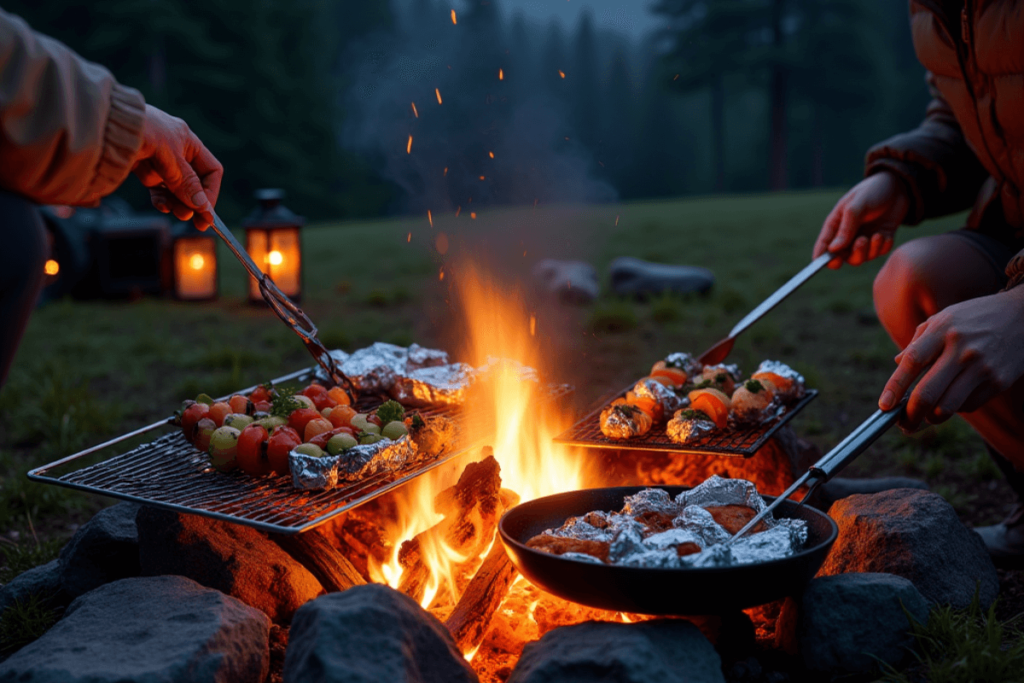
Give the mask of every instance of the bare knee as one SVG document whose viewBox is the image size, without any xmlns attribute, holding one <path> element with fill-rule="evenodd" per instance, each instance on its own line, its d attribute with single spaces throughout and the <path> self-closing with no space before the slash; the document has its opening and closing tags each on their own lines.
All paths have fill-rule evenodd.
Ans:
<svg viewBox="0 0 1024 683">
<path fill-rule="evenodd" d="M 918 244 L 926 240 L 915 240 L 904 245 L 893 252 L 875 278 L 873 286 L 873 296 L 875 308 L 880 321 L 893 340 L 900 348 L 904 348 L 911 340 L 917 327 L 935 312 L 935 289 L 940 283 L 930 267 L 928 245 Z"/>
</svg>

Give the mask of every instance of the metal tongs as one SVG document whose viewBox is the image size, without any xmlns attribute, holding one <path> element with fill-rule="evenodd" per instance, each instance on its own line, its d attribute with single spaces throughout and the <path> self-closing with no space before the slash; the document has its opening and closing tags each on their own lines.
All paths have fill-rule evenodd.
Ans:
<svg viewBox="0 0 1024 683">
<path fill-rule="evenodd" d="M 821 484 L 827 482 L 865 450 L 879 437 L 895 424 L 905 410 L 909 393 L 898 406 L 887 411 L 878 410 L 812 466 L 782 494 L 738 531 L 726 544 L 728 546 L 752 529 L 784 501 L 788 499 L 800 486 L 810 483 L 809 489 L 802 499 L 800 504 L 808 500 Z"/>
<path fill-rule="evenodd" d="M 721 363 L 731 351 L 738 336 L 775 307 L 829 263 L 837 255 L 826 252 L 811 262 L 754 309 L 733 327 L 728 336 L 716 343 L 702 354 L 698 360 L 705 365 L 715 365 Z"/>
<path fill-rule="evenodd" d="M 302 339 L 311 355 L 334 383 L 343 386 L 354 394 L 355 387 L 349 378 L 343 374 L 328 350 L 318 338 L 318 329 L 308 316 L 276 286 L 269 276 L 265 274 L 253 260 L 216 213 L 213 213 L 213 231 L 221 237 L 235 256 L 258 283 L 261 294 L 273 311 Z"/>
</svg>

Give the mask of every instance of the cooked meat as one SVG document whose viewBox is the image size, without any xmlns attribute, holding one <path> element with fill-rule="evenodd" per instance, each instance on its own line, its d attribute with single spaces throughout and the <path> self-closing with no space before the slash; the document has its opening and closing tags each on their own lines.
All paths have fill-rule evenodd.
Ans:
<svg viewBox="0 0 1024 683">
<path fill-rule="evenodd" d="M 716 522 L 731 534 L 735 534 L 758 514 L 751 508 L 744 505 L 726 505 L 722 506 L 710 506 L 705 508 L 712 516 Z M 768 528 L 762 519 L 753 529 L 752 533 L 764 531 Z"/>
<path fill-rule="evenodd" d="M 677 554 L 680 556 L 684 556 L 702 552 L 702 548 L 697 543 L 691 542 L 687 542 L 681 544 L 676 547 Z"/>
<path fill-rule="evenodd" d="M 661 532 L 672 528 L 673 515 L 667 513 L 654 510 L 649 510 L 633 517 L 645 527 L 645 536 Z"/>
<path fill-rule="evenodd" d="M 607 562 L 610 546 L 607 542 L 560 537 L 547 534 L 541 534 L 530 539 L 526 545 L 531 548 L 559 555 L 569 552 L 583 553 L 599 559 L 603 562 Z"/>
</svg>

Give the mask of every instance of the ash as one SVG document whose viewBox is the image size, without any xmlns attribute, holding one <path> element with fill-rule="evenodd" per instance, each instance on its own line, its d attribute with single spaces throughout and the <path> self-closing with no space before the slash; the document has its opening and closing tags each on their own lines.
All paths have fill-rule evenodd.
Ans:
<svg viewBox="0 0 1024 683">
<path fill-rule="evenodd" d="M 764 518 L 763 523 L 728 547 L 724 545 L 743 524 L 767 507 L 751 481 L 727 479 L 714 475 L 700 485 L 673 498 L 665 490 L 654 488 L 646 489 L 626 498 L 622 510 L 616 512 L 596 511 L 568 519 L 560 528 L 547 530 L 537 538 L 552 537 L 564 540 L 565 552 L 560 553 L 562 557 L 590 563 L 604 563 L 602 559 L 580 549 L 595 548 L 595 544 L 581 545 L 573 541 L 596 542 L 597 546 L 607 550 L 607 564 L 630 567 L 671 569 L 713 567 L 763 562 L 790 556 L 802 548 L 809 538 L 806 524 L 803 520 Z M 546 543 L 543 548 L 549 552 L 558 552 L 559 544 Z"/>
</svg>

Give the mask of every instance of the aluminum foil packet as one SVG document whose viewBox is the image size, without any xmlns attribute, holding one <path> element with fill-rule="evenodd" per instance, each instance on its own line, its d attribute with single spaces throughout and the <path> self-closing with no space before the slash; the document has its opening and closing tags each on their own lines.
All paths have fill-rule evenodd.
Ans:
<svg viewBox="0 0 1024 683">
<path fill-rule="evenodd" d="M 639 397 L 648 397 L 652 399 L 662 407 L 665 414 L 670 414 L 683 406 L 680 397 L 671 389 L 651 378 L 643 378 L 636 383 L 632 389 L 633 393 Z"/>
<path fill-rule="evenodd" d="M 407 435 L 398 440 L 383 439 L 374 444 L 359 445 L 333 456 L 316 457 L 293 451 L 289 453 L 289 465 L 294 487 L 304 490 L 324 490 L 333 488 L 339 484 L 361 481 L 367 477 L 383 472 L 396 472 L 416 461 L 419 455 Z"/>
<path fill-rule="evenodd" d="M 801 398 L 805 392 L 805 380 L 802 375 L 786 364 L 779 361 L 766 360 L 761 362 L 754 374 L 763 373 L 771 373 L 784 378 L 793 380 L 792 389 L 784 393 L 786 399 Z"/>
<path fill-rule="evenodd" d="M 697 418 L 688 418 L 681 415 L 680 411 L 666 424 L 666 433 L 673 442 L 684 445 L 704 438 L 716 430 L 716 424 L 708 420 Z"/>
<path fill-rule="evenodd" d="M 670 354 L 663 359 L 667 366 L 682 369 L 688 376 L 693 377 L 701 374 L 703 366 L 698 360 L 689 353 L 681 352 L 676 352 Z"/>
<path fill-rule="evenodd" d="M 476 371 L 466 363 L 452 363 L 442 365 L 424 366 L 411 371 L 403 376 L 397 376 L 389 391 L 390 397 L 403 404 L 416 407 L 442 405 L 460 404 L 464 402 L 467 391 L 475 380 Z"/>
<path fill-rule="evenodd" d="M 381 342 L 377 342 L 368 347 L 355 351 L 342 363 L 341 370 L 359 390 L 367 392 L 386 392 L 392 386 L 399 375 L 405 374 L 408 360 L 408 349 L 395 345 Z"/>
<path fill-rule="evenodd" d="M 641 431 L 636 415 L 628 411 L 621 410 L 619 406 L 607 406 L 600 415 L 600 426 L 602 434 L 613 439 L 628 439 L 640 436 L 647 431 Z"/>
</svg>

